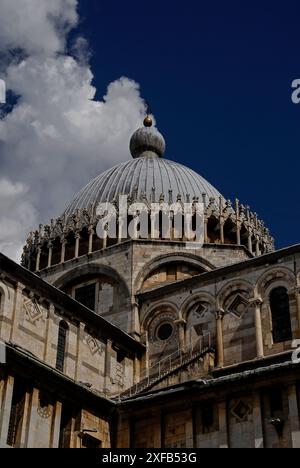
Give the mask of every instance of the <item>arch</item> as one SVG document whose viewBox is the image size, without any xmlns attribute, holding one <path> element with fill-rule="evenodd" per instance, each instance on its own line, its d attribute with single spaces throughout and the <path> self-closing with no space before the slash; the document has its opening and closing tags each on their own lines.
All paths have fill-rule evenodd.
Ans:
<svg viewBox="0 0 300 468">
<path fill-rule="evenodd" d="M 174 303 L 170 301 L 164 301 L 151 305 L 146 311 L 144 310 L 145 315 L 141 322 L 141 327 L 143 331 L 147 330 L 152 322 L 160 315 L 162 311 L 167 312 L 174 314 L 176 318 L 179 318 L 179 310 L 178 306 Z"/>
<path fill-rule="evenodd" d="M 69 329 L 69 325 L 63 320 L 61 320 L 59 324 L 58 335 L 57 346 L 56 365 L 56 369 L 62 372 L 64 371 L 67 342 L 67 336 Z"/>
<path fill-rule="evenodd" d="M 9 288 L 2 282 L 0 282 L 0 315 L 4 315 L 4 307 L 7 300 L 10 300 L 10 295 Z"/>
<path fill-rule="evenodd" d="M 194 295 L 186 299 L 181 308 L 182 314 L 183 319 L 186 320 L 189 312 L 193 306 L 194 306 L 201 302 L 209 303 L 211 307 L 215 307 L 216 305 L 216 301 L 214 297 L 214 296 L 207 292 L 201 292 L 199 293 Z"/>
<path fill-rule="evenodd" d="M 224 309 L 225 303 L 228 297 L 235 293 L 236 292 L 244 292 L 251 297 L 252 296 L 253 296 L 254 289 L 254 285 L 247 281 L 248 280 L 239 279 L 235 279 L 237 280 L 228 281 L 219 292 L 217 298 L 218 306 Z"/>
<path fill-rule="evenodd" d="M 124 278 L 114 269 L 109 266 L 105 265 L 85 265 L 78 267 L 71 270 L 56 280 L 53 284 L 56 287 L 60 289 L 68 287 L 68 285 L 81 279 L 93 276 L 102 275 L 110 277 L 123 287 L 129 297 L 130 296 L 130 292 L 126 282 Z"/>
<path fill-rule="evenodd" d="M 268 270 L 261 275 L 256 284 L 256 289 L 258 294 L 262 299 L 266 297 L 275 286 L 283 286 L 288 289 L 295 284 L 295 274 L 289 268 L 285 267 L 273 267 Z"/>
<path fill-rule="evenodd" d="M 148 276 L 158 268 L 172 263 L 182 263 L 199 268 L 202 268 L 204 272 L 210 271 L 216 268 L 208 261 L 198 256 L 193 254 L 186 253 L 180 252 L 182 253 L 172 253 L 156 257 L 144 266 L 137 276 L 134 282 L 134 291 L 140 291 L 144 282 Z"/>
</svg>

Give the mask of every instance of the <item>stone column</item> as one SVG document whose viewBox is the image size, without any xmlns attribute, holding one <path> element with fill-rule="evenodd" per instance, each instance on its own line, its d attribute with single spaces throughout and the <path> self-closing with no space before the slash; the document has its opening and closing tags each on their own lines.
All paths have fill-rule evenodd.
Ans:
<svg viewBox="0 0 300 468">
<path fill-rule="evenodd" d="M 77 233 L 75 235 L 75 258 L 77 259 L 79 256 L 80 240 L 80 235 L 81 234 Z"/>
<path fill-rule="evenodd" d="M 93 228 L 90 228 L 89 231 L 89 243 L 88 254 L 92 254 L 93 250 L 93 240 L 95 233 L 95 232 Z"/>
<path fill-rule="evenodd" d="M 104 392 L 107 396 L 108 395 L 110 394 L 111 382 L 111 367 L 112 347 L 112 343 L 108 338 L 106 346 L 105 363 L 105 385 Z"/>
<path fill-rule="evenodd" d="M 255 448 L 264 448 L 263 422 L 262 416 L 261 405 L 261 396 L 259 392 L 258 392 L 253 395 L 253 420 L 254 430 L 255 444 Z"/>
<path fill-rule="evenodd" d="M 224 221 L 222 218 L 220 221 L 220 238 L 221 244 L 224 244 L 225 243 L 224 234 Z"/>
<path fill-rule="evenodd" d="M 16 286 L 15 291 L 14 304 L 13 311 L 11 328 L 10 333 L 10 341 L 14 343 L 14 332 L 16 331 L 17 327 L 16 323 L 18 314 L 20 313 L 23 306 L 23 291 L 25 287 L 25 286 L 19 283 Z"/>
<path fill-rule="evenodd" d="M 107 228 L 105 228 L 103 234 L 104 238 L 103 236 L 103 249 L 106 249 L 107 248 L 108 238 L 108 233 Z"/>
<path fill-rule="evenodd" d="M 185 330 L 186 322 L 181 316 L 179 319 L 174 322 L 174 324 L 178 326 L 178 333 L 179 345 L 179 349 L 183 351 L 184 352 L 186 351 L 185 334 Z"/>
<path fill-rule="evenodd" d="M 262 329 L 261 310 L 262 300 L 258 298 L 255 298 L 252 303 L 253 307 L 254 307 L 255 319 L 255 324 L 256 342 L 257 358 L 262 358 L 264 357 L 264 353 L 263 336 Z"/>
<path fill-rule="evenodd" d="M 252 253 L 252 233 L 251 229 L 249 229 L 248 234 L 248 248 L 251 253 Z"/>
<path fill-rule="evenodd" d="M 154 449 L 158 449 L 162 448 L 162 433 L 163 429 L 162 426 L 163 424 L 161 411 L 157 409 L 153 415 L 155 428 L 153 430 L 153 447 Z"/>
<path fill-rule="evenodd" d="M 256 242 L 256 256 L 260 256 L 260 251 L 259 244 L 260 246 L 259 242 L 259 238 L 257 235 Z"/>
<path fill-rule="evenodd" d="M 300 448 L 300 433 L 299 412 L 297 394 L 297 389 L 296 385 L 291 385 L 288 389 L 289 416 L 291 430 L 292 440 L 292 448 Z"/>
<path fill-rule="evenodd" d="M 30 412 L 30 408 L 31 394 L 28 392 L 26 392 L 25 399 L 24 410 L 23 415 L 21 432 L 20 443 L 20 448 L 26 448 L 27 446 L 28 431 L 27 430 L 28 420 Z"/>
<path fill-rule="evenodd" d="M 4 395 L 0 416 L 0 445 L 4 446 L 7 444 L 7 440 L 9 425 L 11 410 L 12 401 L 14 384 L 14 378 L 8 375 L 5 386 Z"/>
<path fill-rule="evenodd" d="M 49 269 L 52 265 L 52 260 L 53 250 L 53 246 L 52 242 L 49 242 L 48 245 L 48 262 L 47 266 Z"/>
<path fill-rule="evenodd" d="M 226 401 L 223 401 L 218 403 L 218 407 L 219 427 L 219 448 L 224 449 L 230 448 L 229 447 L 229 437 L 227 425 L 227 405 Z"/>
<path fill-rule="evenodd" d="M 138 303 L 134 302 L 132 305 L 131 319 L 130 330 L 130 335 L 136 338 L 138 337 L 139 339 L 140 335 L 140 331 L 139 314 L 139 307 Z"/>
<path fill-rule="evenodd" d="M 82 363 L 82 349 L 84 337 L 85 324 L 84 323 L 80 323 L 78 327 L 77 338 L 77 350 L 76 363 L 75 380 L 79 381 L 80 377 L 80 371 Z"/>
<path fill-rule="evenodd" d="M 53 415 L 52 428 L 51 433 L 50 448 L 59 448 L 60 428 L 61 421 L 62 407 L 62 403 L 58 401 L 54 404 L 53 409 Z"/>
<path fill-rule="evenodd" d="M 36 268 L 36 272 L 40 271 L 40 266 L 41 254 L 42 250 L 40 245 L 37 250 Z"/>
<path fill-rule="evenodd" d="M 66 239 L 62 239 L 61 242 L 61 262 L 59 263 L 63 264 L 65 261 L 66 246 L 67 242 Z"/>
<path fill-rule="evenodd" d="M 37 413 L 39 402 L 39 393 L 38 389 L 34 388 L 32 393 L 31 408 L 29 416 L 28 429 L 28 437 L 27 448 L 34 448 L 35 446 L 35 441 L 38 436 L 37 432 L 36 431 L 37 427 L 37 423 L 38 413 Z"/>
<path fill-rule="evenodd" d="M 295 297 L 296 301 L 297 312 L 298 326 L 298 338 L 300 338 L 300 286 L 296 286 L 294 290 Z"/>
<path fill-rule="evenodd" d="M 204 243 L 207 244 L 208 244 L 208 220 L 206 217 L 204 220 Z"/>
<path fill-rule="evenodd" d="M 135 355 L 134 362 L 134 370 L 133 381 L 134 385 L 138 383 L 140 380 L 140 370 L 141 364 L 139 358 L 136 356 Z"/>
<path fill-rule="evenodd" d="M 223 320 L 225 315 L 224 311 L 221 309 L 216 312 L 217 336 L 217 367 L 221 368 L 224 367 L 224 351 L 223 330 Z"/>
<path fill-rule="evenodd" d="M 55 306 L 52 304 L 50 304 L 48 312 L 47 322 L 46 329 L 46 335 L 44 353 L 44 360 L 47 364 L 51 365 L 55 364 L 52 362 L 51 355 L 51 349 L 53 337 L 53 332 L 52 334 L 55 315 Z"/>
</svg>

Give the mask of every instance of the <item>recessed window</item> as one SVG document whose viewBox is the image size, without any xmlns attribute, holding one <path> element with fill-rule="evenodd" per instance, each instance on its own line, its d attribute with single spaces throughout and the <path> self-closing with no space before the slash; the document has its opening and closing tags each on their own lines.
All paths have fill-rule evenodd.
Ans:
<svg viewBox="0 0 300 468">
<path fill-rule="evenodd" d="M 160 325 L 157 330 L 157 336 L 159 340 L 164 341 L 168 340 L 172 335 L 173 333 L 173 325 L 170 323 L 165 323 L 161 325 Z"/>
<path fill-rule="evenodd" d="M 270 297 L 270 303 L 272 316 L 273 332 L 273 337 L 274 343 L 280 343 L 292 340 L 292 332 L 290 312 L 289 297 L 286 288 L 282 287 L 278 287 L 271 292 Z"/>
<path fill-rule="evenodd" d="M 68 328 L 68 324 L 66 322 L 62 321 L 61 321 L 59 325 L 58 341 L 57 346 L 57 354 L 56 365 L 56 369 L 62 372 L 64 371 L 64 367 L 66 351 L 66 344 Z"/>
<path fill-rule="evenodd" d="M 80 287 L 75 290 L 75 300 L 79 302 L 91 310 L 95 311 L 96 307 L 96 285 L 95 283 Z"/>
</svg>

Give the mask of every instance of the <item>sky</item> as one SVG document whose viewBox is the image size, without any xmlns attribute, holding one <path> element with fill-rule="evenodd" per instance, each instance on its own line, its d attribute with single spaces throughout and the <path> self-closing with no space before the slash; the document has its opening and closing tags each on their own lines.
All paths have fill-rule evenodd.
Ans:
<svg viewBox="0 0 300 468">
<path fill-rule="evenodd" d="M 191 167 L 216 186 L 226 198 L 236 198 L 248 205 L 265 221 L 280 248 L 300 242 L 300 213 L 298 199 L 300 165 L 299 150 L 300 106 L 291 102 L 291 82 L 300 77 L 300 1 L 275 2 L 265 1 L 240 2 L 216 0 L 212 2 L 187 1 L 117 2 L 94 0 L 0 0 L 0 78 L 5 79 L 9 90 L 8 104 L 0 109 L 0 250 L 14 258 L 18 258 L 27 233 L 39 224 L 59 215 L 78 190 L 100 172 L 130 157 L 128 145 L 131 134 L 141 125 L 145 99 L 150 103 L 157 125 L 167 141 L 166 157 Z"/>
</svg>

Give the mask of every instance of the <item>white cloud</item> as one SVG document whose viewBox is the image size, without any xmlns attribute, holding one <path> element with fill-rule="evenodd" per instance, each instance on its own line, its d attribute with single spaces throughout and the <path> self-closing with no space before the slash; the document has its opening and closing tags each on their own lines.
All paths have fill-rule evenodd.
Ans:
<svg viewBox="0 0 300 468">
<path fill-rule="evenodd" d="M 137 84 L 124 77 L 109 85 L 106 95 L 101 102 L 93 101 L 97 90 L 92 86 L 93 75 L 89 65 L 84 59 L 87 45 L 83 38 L 78 39 L 72 50 L 77 52 L 72 56 L 64 51 L 67 34 L 77 21 L 77 0 L 0 0 L 0 47 L 25 49 L 26 57 L 8 65 L 5 71 L 7 86 L 20 96 L 17 106 L 0 123 L 0 250 L 16 259 L 29 231 L 41 222 L 48 222 L 50 218 L 60 215 L 74 194 L 94 176 L 116 163 L 128 159 L 129 155 L 128 145 L 131 134 L 140 124 L 144 106 Z"/>
</svg>

